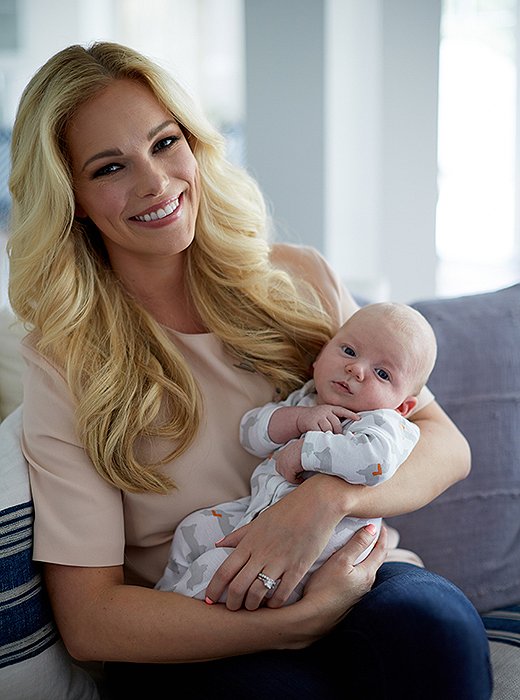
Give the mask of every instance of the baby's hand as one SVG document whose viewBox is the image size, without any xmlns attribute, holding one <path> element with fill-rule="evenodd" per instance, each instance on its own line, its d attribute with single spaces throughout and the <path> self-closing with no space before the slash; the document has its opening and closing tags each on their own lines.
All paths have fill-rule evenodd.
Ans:
<svg viewBox="0 0 520 700">
<path fill-rule="evenodd" d="M 297 484 L 301 483 L 303 469 L 301 463 L 301 452 L 303 443 L 303 439 L 291 441 L 288 445 L 279 449 L 275 452 L 274 457 L 276 464 L 276 469 L 285 479 L 291 483 Z"/>
<path fill-rule="evenodd" d="M 339 435 L 342 431 L 341 421 L 345 419 L 359 420 L 358 414 L 350 410 L 340 406 L 325 404 L 321 404 L 313 407 L 302 407 L 296 422 L 298 431 L 302 434 L 308 431 L 312 431 L 331 432 Z"/>
</svg>

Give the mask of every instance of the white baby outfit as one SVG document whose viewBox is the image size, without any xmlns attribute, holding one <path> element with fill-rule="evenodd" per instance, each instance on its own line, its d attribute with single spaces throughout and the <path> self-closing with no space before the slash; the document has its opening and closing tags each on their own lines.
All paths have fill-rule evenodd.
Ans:
<svg viewBox="0 0 520 700">
<path fill-rule="evenodd" d="M 207 586 L 216 570 L 233 550 L 225 547 L 215 547 L 214 543 L 237 528 L 248 523 L 262 511 L 298 486 L 287 481 L 276 471 L 275 460 L 272 455 L 281 445 L 270 441 L 267 429 L 272 413 L 282 406 L 315 406 L 317 401 L 314 382 L 310 380 L 301 388 L 293 392 L 283 401 L 270 403 L 246 412 L 240 424 L 240 441 L 247 451 L 264 459 L 251 475 L 251 494 L 243 498 L 193 512 L 181 521 L 174 534 L 165 571 L 155 588 L 178 592 L 191 597 L 204 599 Z M 318 472 L 338 476 L 350 483 L 376 486 L 392 476 L 409 455 L 419 439 L 419 428 L 391 408 L 361 412 L 359 421 L 344 420 L 342 433 L 308 431 L 304 437 L 301 462 L 304 469 L 303 477 L 307 478 Z M 374 523 L 379 531 L 382 519 L 367 519 L 344 517 L 337 525 L 326 547 L 287 601 L 289 603 L 299 599 L 309 575 L 358 530 L 369 523 Z M 370 547 L 358 558 L 359 562 L 369 554 Z M 225 592 L 219 602 L 225 602 Z"/>
</svg>

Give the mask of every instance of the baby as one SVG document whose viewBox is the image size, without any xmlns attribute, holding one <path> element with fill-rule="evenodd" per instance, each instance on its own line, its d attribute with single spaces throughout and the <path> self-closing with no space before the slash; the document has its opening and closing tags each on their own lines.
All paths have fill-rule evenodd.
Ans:
<svg viewBox="0 0 520 700">
<path fill-rule="evenodd" d="M 192 513 L 181 522 L 174 533 L 167 566 L 155 588 L 174 591 L 204 600 L 206 588 L 213 575 L 233 549 L 215 546 L 215 542 L 252 519 L 292 490 L 303 480 L 318 472 L 337 476 L 350 483 L 376 486 L 391 477 L 408 456 L 419 439 L 419 427 L 406 419 L 417 404 L 417 396 L 429 377 L 436 358 L 436 340 L 431 326 L 419 312 L 406 305 L 386 302 L 368 305 L 358 310 L 323 347 L 313 364 L 313 379 L 281 401 L 250 410 L 243 416 L 240 427 L 240 441 L 247 451 L 264 459 L 251 475 L 251 495 Z M 339 523 L 323 552 L 287 600 L 289 604 L 300 598 L 309 575 L 359 529 L 371 523 L 380 531 L 381 518 L 363 519 L 345 516 Z M 258 574 L 271 595 L 277 582 L 265 574 Z M 370 546 L 357 560 L 362 560 L 370 552 Z M 219 602 L 225 602 L 225 592 Z"/>
</svg>

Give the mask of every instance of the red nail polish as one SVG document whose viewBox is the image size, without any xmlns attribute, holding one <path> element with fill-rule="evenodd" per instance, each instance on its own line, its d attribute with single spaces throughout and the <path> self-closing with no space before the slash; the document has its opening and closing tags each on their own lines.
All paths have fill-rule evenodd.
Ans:
<svg viewBox="0 0 520 700">
<path fill-rule="evenodd" d="M 206 596 L 205 599 L 205 603 L 209 605 L 213 605 L 214 603 L 215 602 L 210 599 L 210 598 Z"/>
</svg>

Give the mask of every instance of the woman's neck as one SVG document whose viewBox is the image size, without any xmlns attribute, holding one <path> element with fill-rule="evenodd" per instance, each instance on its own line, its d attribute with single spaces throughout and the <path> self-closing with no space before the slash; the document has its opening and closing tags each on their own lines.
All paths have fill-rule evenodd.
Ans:
<svg viewBox="0 0 520 700">
<path fill-rule="evenodd" d="M 184 255 L 178 255 L 175 260 L 168 260 L 168 265 L 141 266 L 137 269 L 130 271 L 126 268 L 123 273 L 119 272 L 120 278 L 130 294 L 148 311 L 158 323 L 173 330 L 188 334 L 202 333 L 207 331 L 194 307 L 193 303 L 186 289 L 184 270 Z"/>
</svg>

